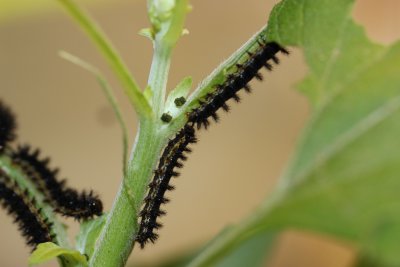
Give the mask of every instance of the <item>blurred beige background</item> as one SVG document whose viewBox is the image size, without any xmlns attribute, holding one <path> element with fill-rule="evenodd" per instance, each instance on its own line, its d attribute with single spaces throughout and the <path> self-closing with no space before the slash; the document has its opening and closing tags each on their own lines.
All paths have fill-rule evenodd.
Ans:
<svg viewBox="0 0 400 267">
<path fill-rule="evenodd" d="M 84 71 L 58 58 L 57 51 L 64 49 L 97 65 L 106 73 L 117 91 L 128 119 L 132 142 L 136 128 L 136 120 L 117 83 L 92 45 L 61 10 L 49 11 L 0 22 L 0 97 L 12 106 L 18 115 L 19 129 L 19 140 L 39 147 L 53 158 L 53 165 L 62 167 L 62 176 L 68 177 L 70 185 L 80 188 L 92 188 L 100 193 L 105 203 L 106 211 L 110 208 L 121 177 L 121 147 L 120 132 L 113 114 L 93 77 Z M 143 251 L 135 250 L 132 258 L 139 262 L 153 262 L 206 241 L 213 237 L 226 225 L 237 221 L 248 214 L 271 192 L 293 149 L 298 135 L 308 116 L 307 100 L 292 87 L 307 72 L 300 53 L 292 49 L 292 56 L 283 59 L 280 67 L 267 76 L 264 83 L 253 82 L 254 94 L 245 97 L 240 105 L 234 105 L 230 116 L 223 116 L 221 123 L 200 134 L 200 142 L 196 146 L 179 179 L 175 181 L 176 190 L 168 195 L 172 200 L 167 207 L 168 215 L 162 219 L 165 226 L 160 232 L 161 236 L 158 242 Z M 226 1 L 204 0 L 192 0 L 193 12 L 188 16 L 187 27 L 191 32 L 181 40 L 174 54 L 169 85 L 170 89 L 185 76 L 191 75 L 197 83 L 265 23 L 269 12 L 276 1 L 268 0 Z M 88 7 L 121 52 L 141 86 L 145 86 L 152 52 L 150 42 L 136 33 L 141 29 L 148 26 L 145 0 L 121 0 Z M 283 234 L 269 267 L 350 267 L 353 259 L 353 250 L 344 244 L 325 237 L 289 230 Z M 358 0 L 354 17 L 367 28 L 368 34 L 375 40 L 387 43 L 400 38 L 400 2 L 395 0 Z M 29 251 L 9 217 L 0 211 L 1 238 L 0 247 L 0 266 L 26 266 Z M 78 225 L 68 220 L 74 234 Z"/>
</svg>

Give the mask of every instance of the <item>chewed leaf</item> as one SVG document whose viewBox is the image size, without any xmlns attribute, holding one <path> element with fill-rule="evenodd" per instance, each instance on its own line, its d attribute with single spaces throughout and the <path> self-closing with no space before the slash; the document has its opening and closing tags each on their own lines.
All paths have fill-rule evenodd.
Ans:
<svg viewBox="0 0 400 267">
<path fill-rule="evenodd" d="M 68 249 L 60 247 L 52 242 L 48 242 L 40 244 L 32 254 L 29 259 L 29 266 L 33 266 L 47 262 L 57 257 L 62 256 L 70 262 L 74 263 L 82 264 L 82 266 L 88 266 L 86 257 L 75 250 Z"/>
</svg>

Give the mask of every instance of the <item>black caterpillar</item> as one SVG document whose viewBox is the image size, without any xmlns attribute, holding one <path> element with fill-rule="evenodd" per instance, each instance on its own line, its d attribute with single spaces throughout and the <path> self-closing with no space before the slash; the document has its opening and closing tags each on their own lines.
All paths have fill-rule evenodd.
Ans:
<svg viewBox="0 0 400 267">
<path fill-rule="evenodd" d="M 148 241 L 154 243 L 158 236 L 154 231 L 162 226 L 157 220 L 158 217 L 166 214 L 166 211 L 160 209 L 161 204 L 167 203 L 169 200 L 164 195 L 167 190 L 172 190 L 175 188 L 169 184 L 171 177 L 179 176 L 179 173 L 174 170 L 176 168 L 182 168 L 184 164 L 180 161 L 184 161 L 188 158 L 184 155 L 192 150 L 187 146 L 197 141 L 194 128 L 187 123 L 176 135 L 173 139 L 170 140 L 165 148 L 159 161 L 158 167 L 155 171 L 154 177 L 152 181 L 149 185 L 149 191 L 144 201 L 144 206 L 140 213 L 141 220 L 136 240 L 143 249 Z"/>
<path fill-rule="evenodd" d="M 229 106 L 225 103 L 232 98 L 237 102 L 241 100 L 237 94 L 243 87 L 247 93 L 251 91 L 251 87 L 247 84 L 254 78 L 262 81 L 262 77 L 259 71 L 263 66 L 272 71 L 272 65 L 268 61 L 272 60 L 276 64 L 280 63 L 276 55 L 279 51 L 288 55 L 288 51 L 275 42 L 266 43 L 258 41 L 259 48 L 254 52 L 248 52 L 249 58 L 245 63 L 236 65 L 237 71 L 233 74 L 229 75 L 226 81 L 222 84 L 216 86 L 216 90 L 207 94 L 204 99 L 199 101 L 200 106 L 187 113 L 188 121 L 173 139 L 169 141 L 163 152 L 161 157 L 153 179 L 149 186 L 149 191 L 144 201 L 144 206 L 140 214 L 141 219 L 136 240 L 143 249 L 148 241 L 154 243 L 158 236 L 154 231 L 162 226 L 157 220 L 158 217 L 166 214 L 166 211 L 160 209 L 161 204 L 167 203 L 169 200 L 164 197 L 165 191 L 174 189 L 174 187 L 168 184 L 171 178 L 180 174 L 173 170 L 184 166 L 179 160 L 186 160 L 184 153 L 192 151 L 186 146 L 197 141 L 194 126 L 196 125 L 197 129 L 209 127 L 209 118 L 211 117 L 217 122 L 219 118 L 216 112 L 221 108 L 226 111 L 229 111 Z"/>
<path fill-rule="evenodd" d="M 17 165 L 21 167 L 26 174 L 26 176 L 30 178 L 37 187 L 45 196 L 48 203 L 54 207 L 55 211 L 65 216 L 73 217 L 77 220 L 85 219 L 90 219 L 96 215 L 98 216 L 102 214 L 103 206 L 101 200 L 91 191 L 88 193 L 84 191 L 79 193 L 74 189 L 66 187 L 66 181 L 57 179 L 58 168 L 53 170 L 48 167 L 49 162 L 49 158 L 41 159 L 39 157 L 40 152 L 38 149 L 31 151 L 30 146 L 24 145 L 26 146 L 19 146 L 17 150 L 12 154 L 13 162 Z"/>
<path fill-rule="evenodd" d="M 16 127 L 16 122 L 14 116 L 8 107 L 5 105 L 0 101 L 0 152 L 2 152 L 8 143 L 14 140 L 16 137 L 15 131 Z"/>
<path fill-rule="evenodd" d="M 27 178 L 31 179 L 36 188 L 45 196 L 47 202 L 53 206 L 54 210 L 64 215 L 73 217 L 78 220 L 83 219 L 88 219 L 96 215 L 101 215 L 103 207 L 101 200 L 91 192 L 87 193 L 86 192 L 78 193 L 76 190 L 65 187 L 65 181 L 56 180 L 57 170 L 52 170 L 48 168 L 48 159 L 41 160 L 39 157 L 39 150 L 31 151 L 29 146 L 20 146 L 16 150 L 8 144 L 16 139 L 15 128 L 16 130 L 16 122 L 13 114 L 9 108 L 0 101 L 0 156 L 6 157 L 11 159 L 14 166 L 19 168 L 23 171 Z M 14 181 L 4 170 L 0 168 L 0 201 L 2 205 L 11 214 L 15 217 L 15 222 L 19 223 L 19 228 L 22 233 L 27 239 L 27 243 L 35 248 L 39 243 L 48 242 L 55 242 L 55 237 L 51 230 L 52 224 L 45 218 L 40 209 L 36 208 L 36 203 L 35 198 L 31 198 L 26 190 L 22 190 L 19 184 Z"/>
<path fill-rule="evenodd" d="M 237 65 L 237 71 L 233 74 L 229 75 L 226 81 L 222 84 L 216 86 L 216 90 L 207 94 L 204 99 L 199 101 L 200 106 L 188 113 L 188 121 L 193 124 L 196 124 L 199 130 L 202 126 L 207 129 L 210 123 L 208 118 L 212 117 L 216 123 L 219 119 L 217 112 L 221 107 L 225 111 L 229 111 L 229 106 L 225 103 L 229 100 L 233 98 L 236 102 L 240 102 L 240 98 L 237 94 L 237 92 L 244 88 L 246 92 L 252 91 L 248 84 L 254 77 L 259 80 L 263 80 L 259 71 L 262 67 L 266 67 L 268 70 L 272 70 L 272 65 L 267 61 L 271 60 L 278 65 L 279 61 L 276 55 L 279 51 L 288 55 L 288 51 L 275 42 L 264 43 L 260 41 L 258 41 L 259 47 L 254 53 L 248 52 L 250 57 L 246 62 L 241 65 Z"/>
<path fill-rule="evenodd" d="M 45 242 L 55 242 L 55 238 L 52 232 L 52 224 L 44 216 L 41 212 L 41 210 L 35 207 L 35 201 L 29 197 L 27 191 L 23 191 L 20 187 L 11 180 L 5 172 L 0 169 L 0 201 L 2 205 L 8 212 L 14 216 L 15 222 L 19 224 L 19 229 L 25 238 L 28 245 L 34 248 L 39 244 Z"/>
</svg>

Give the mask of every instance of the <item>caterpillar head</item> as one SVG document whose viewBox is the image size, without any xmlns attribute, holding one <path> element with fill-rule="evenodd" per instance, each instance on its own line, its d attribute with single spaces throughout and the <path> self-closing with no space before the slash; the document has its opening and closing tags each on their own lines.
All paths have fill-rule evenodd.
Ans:
<svg viewBox="0 0 400 267">
<path fill-rule="evenodd" d="M 99 216 L 102 215 L 103 211 L 103 205 L 100 199 L 96 197 L 92 197 L 94 198 L 90 198 L 88 202 L 88 206 L 91 215 L 95 215 Z"/>
</svg>

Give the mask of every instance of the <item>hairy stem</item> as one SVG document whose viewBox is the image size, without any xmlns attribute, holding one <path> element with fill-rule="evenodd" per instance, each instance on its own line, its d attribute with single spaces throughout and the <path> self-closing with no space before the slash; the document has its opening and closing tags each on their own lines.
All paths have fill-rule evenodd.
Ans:
<svg viewBox="0 0 400 267">
<path fill-rule="evenodd" d="M 101 235 L 96 249 L 89 266 L 104 267 L 113 266 L 124 266 L 133 248 L 138 228 L 137 221 L 139 211 L 148 188 L 149 181 L 152 176 L 152 172 L 158 160 L 161 149 L 171 132 L 166 129 L 162 130 L 163 126 L 159 116 L 162 112 L 164 104 L 166 87 L 170 62 L 171 48 L 155 42 L 155 51 L 149 78 L 149 85 L 153 92 L 152 103 L 155 117 L 141 120 L 138 134 L 129 163 L 125 179 L 121 186 L 111 211 L 108 217 L 106 225 Z"/>
<path fill-rule="evenodd" d="M 103 267 L 116 266 L 124 266 L 132 249 L 134 244 L 134 240 L 137 230 L 137 214 L 147 189 L 147 183 L 152 174 L 153 166 L 157 163 L 161 140 L 165 138 L 158 135 L 153 121 L 143 121 L 140 126 L 139 132 L 134 147 L 127 171 L 126 182 L 122 183 L 111 211 L 107 219 L 107 222 L 101 234 L 94 253 L 90 262 L 90 266 Z M 126 185 L 132 185 L 133 190 L 127 190 Z M 133 196 L 128 196 L 128 191 L 132 192 Z"/>
</svg>

